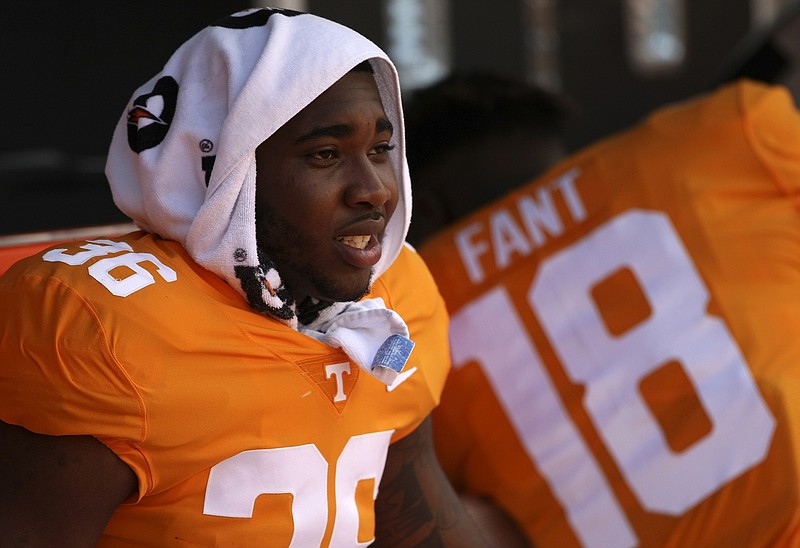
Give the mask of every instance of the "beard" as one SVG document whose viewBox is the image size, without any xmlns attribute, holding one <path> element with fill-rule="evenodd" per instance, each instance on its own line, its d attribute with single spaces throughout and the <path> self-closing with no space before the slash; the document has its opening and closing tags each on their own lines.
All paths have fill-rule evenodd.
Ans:
<svg viewBox="0 0 800 548">
<path fill-rule="evenodd" d="M 257 208 L 256 221 L 256 232 L 258 248 L 274 263 L 283 283 L 299 304 L 303 304 L 297 297 L 303 294 L 320 301 L 341 302 L 357 301 L 369 292 L 375 269 L 370 269 L 369 279 L 362 283 L 343 279 L 333 276 L 316 259 L 315 247 L 320 244 L 299 227 L 281 217 L 269 206 L 262 205 Z"/>
</svg>

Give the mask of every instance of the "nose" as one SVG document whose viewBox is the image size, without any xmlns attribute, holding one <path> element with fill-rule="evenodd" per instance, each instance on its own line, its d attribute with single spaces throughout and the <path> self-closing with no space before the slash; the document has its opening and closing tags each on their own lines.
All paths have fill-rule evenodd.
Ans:
<svg viewBox="0 0 800 548">
<path fill-rule="evenodd" d="M 353 168 L 348 173 L 349 180 L 345 195 L 345 200 L 349 206 L 356 207 L 367 205 L 373 207 L 382 207 L 398 193 L 397 181 L 393 169 L 388 161 L 380 164 L 373 163 L 367 156 L 354 162 Z"/>
</svg>

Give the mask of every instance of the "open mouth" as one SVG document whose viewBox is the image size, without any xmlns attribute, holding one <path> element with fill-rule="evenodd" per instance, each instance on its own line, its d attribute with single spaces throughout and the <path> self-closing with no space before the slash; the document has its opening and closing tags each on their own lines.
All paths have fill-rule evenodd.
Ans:
<svg viewBox="0 0 800 548">
<path fill-rule="evenodd" d="M 337 241 L 338 241 L 348 246 L 363 250 L 367 247 L 370 241 L 371 237 L 370 235 L 355 235 L 353 236 L 343 236 L 337 237 Z"/>
</svg>

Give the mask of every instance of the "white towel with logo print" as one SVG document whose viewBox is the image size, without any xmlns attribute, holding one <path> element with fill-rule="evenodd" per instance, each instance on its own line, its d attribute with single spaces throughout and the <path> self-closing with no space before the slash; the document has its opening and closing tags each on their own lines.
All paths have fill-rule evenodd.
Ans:
<svg viewBox="0 0 800 548">
<path fill-rule="evenodd" d="M 355 66 L 369 59 L 386 114 L 394 127 L 395 152 L 390 159 L 401 190 L 397 209 L 388 221 L 381 258 L 374 270 L 376 279 L 394 262 L 402 247 L 409 224 L 411 207 L 410 185 L 405 155 L 400 90 L 396 70 L 386 54 L 370 41 L 350 29 L 317 16 L 285 10 L 255 9 L 239 12 L 200 31 L 173 54 L 160 73 L 136 91 L 116 127 L 109 152 L 106 170 L 116 205 L 141 228 L 181 243 L 198 263 L 227 281 L 256 309 L 335 347 L 342 347 L 356 363 L 385 382 L 391 382 L 402 366 L 397 358 L 390 364 L 372 364 L 375 357 L 386 353 L 382 346 L 409 336 L 407 328 L 401 317 L 378 302 L 336 303 L 308 327 L 298 323 L 295 306 L 268 257 L 258 255 L 255 226 L 256 147 Z"/>
</svg>

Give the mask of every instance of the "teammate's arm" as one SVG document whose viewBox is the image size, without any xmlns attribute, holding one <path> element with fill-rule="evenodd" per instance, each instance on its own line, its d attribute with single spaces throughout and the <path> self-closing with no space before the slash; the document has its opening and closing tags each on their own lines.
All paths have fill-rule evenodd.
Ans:
<svg viewBox="0 0 800 548">
<path fill-rule="evenodd" d="M 112 513 L 120 503 L 137 489 L 137 479 L 132 470 L 101 442 L 90 436 L 47 436 L 33 433 L 23 428 L 0 421 L 0 546 L 94 546 Z"/>
<path fill-rule="evenodd" d="M 376 502 L 376 541 L 372 546 L 456 546 L 461 547 L 484 546 L 479 532 L 471 517 L 467 514 L 457 495 L 441 469 L 433 447 L 431 421 L 429 416 L 416 430 L 401 440 L 390 445 L 385 469 Z"/>
</svg>

